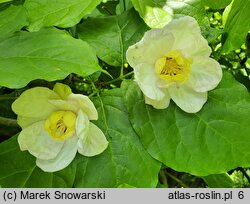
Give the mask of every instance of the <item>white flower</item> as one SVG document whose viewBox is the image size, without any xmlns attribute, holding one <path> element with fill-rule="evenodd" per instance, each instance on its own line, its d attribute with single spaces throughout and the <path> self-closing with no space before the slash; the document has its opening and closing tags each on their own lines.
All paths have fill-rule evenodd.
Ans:
<svg viewBox="0 0 250 204">
<path fill-rule="evenodd" d="M 134 69 L 135 79 L 145 96 L 145 102 L 158 109 L 163 109 L 168 107 L 171 99 L 183 110 L 190 113 L 194 113 L 199 111 L 207 100 L 207 91 L 214 89 L 218 84 L 222 77 L 222 71 L 218 62 L 209 57 L 211 53 L 211 49 L 208 45 L 207 41 L 202 37 L 199 26 L 194 18 L 186 16 L 178 19 L 173 20 L 162 29 L 153 29 L 146 32 L 142 40 L 134 45 L 129 47 L 126 54 L 128 62 Z"/>
<path fill-rule="evenodd" d="M 18 116 L 17 120 L 22 129 L 18 137 L 18 142 L 22 151 L 27 150 L 36 158 L 36 165 L 46 172 L 52 172 L 60 170 L 69 165 L 74 158 L 77 152 L 85 156 L 93 156 L 101 153 L 107 148 L 108 143 L 102 131 L 95 125 L 88 120 L 98 120 L 98 115 L 94 105 L 88 97 L 80 94 L 73 94 L 68 86 L 58 83 L 57 83 L 53 90 L 43 87 L 38 87 L 27 90 L 13 103 L 12 108 L 13 110 Z"/>
</svg>

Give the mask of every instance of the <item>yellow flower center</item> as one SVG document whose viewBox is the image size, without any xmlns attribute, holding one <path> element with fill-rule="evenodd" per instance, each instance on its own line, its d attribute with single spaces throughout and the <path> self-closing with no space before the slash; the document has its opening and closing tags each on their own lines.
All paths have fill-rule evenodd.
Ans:
<svg viewBox="0 0 250 204">
<path fill-rule="evenodd" d="M 45 130 L 47 130 L 50 136 L 55 140 L 60 140 L 62 141 L 67 139 L 71 137 L 75 134 L 75 130 L 76 116 L 72 111 L 54 111 L 46 121 L 45 124 Z"/>
<path fill-rule="evenodd" d="M 186 81 L 188 78 L 191 70 L 190 66 L 192 62 L 192 59 L 190 58 L 185 58 L 180 51 L 172 51 L 167 54 L 167 55 L 163 57 L 158 59 L 155 64 L 155 70 L 159 77 L 169 82 L 173 81 L 182 82 Z"/>
</svg>

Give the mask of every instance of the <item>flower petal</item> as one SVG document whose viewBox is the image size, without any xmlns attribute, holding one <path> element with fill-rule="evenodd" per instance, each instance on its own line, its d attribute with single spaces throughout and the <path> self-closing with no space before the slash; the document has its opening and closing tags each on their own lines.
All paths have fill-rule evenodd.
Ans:
<svg viewBox="0 0 250 204">
<path fill-rule="evenodd" d="M 145 96 L 145 103 L 153 106 L 154 108 L 159 109 L 164 109 L 168 107 L 170 102 L 170 97 L 167 91 L 164 91 L 165 94 L 163 98 L 159 100 L 154 100 Z"/>
<path fill-rule="evenodd" d="M 200 58 L 194 58 L 193 64 L 191 66 L 191 72 L 188 80 L 186 84 L 198 92 L 205 92 L 213 89 L 218 85 L 222 78 L 222 70 L 219 63 L 215 60 L 211 58 L 208 58 L 202 57 Z"/>
<path fill-rule="evenodd" d="M 78 138 L 75 136 L 74 136 L 68 140 L 66 140 L 61 150 L 58 154 L 54 159 L 47 160 L 37 159 L 36 162 L 37 166 L 46 172 L 53 172 L 61 170 L 68 166 L 71 163 L 75 156 L 77 152 L 77 146 Z"/>
<path fill-rule="evenodd" d="M 87 115 L 80 110 L 78 113 L 77 119 L 76 122 L 76 133 L 77 137 L 81 139 L 84 142 L 86 140 L 86 136 L 89 129 L 89 123 L 90 123 Z"/>
<path fill-rule="evenodd" d="M 89 130 L 86 134 L 86 139 L 84 140 L 79 139 L 78 144 L 78 152 L 83 155 L 88 157 L 97 155 L 101 153 L 106 149 L 108 145 L 108 141 L 107 141 L 105 136 L 101 130 L 95 125 L 92 123 L 90 123 L 89 126 Z"/>
<path fill-rule="evenodd" d="M 77 113 L 79 110 L 79 106 L 77 102 L 75 101 L 69 100 L 55 99 L 55 100 L 53 99 L 48 101 L 50 102 L 49 103 L 56 107 L 59 110 L 66 110 L 71 111 L 75 113 Z"/>
<path fill-rule="evenodd" d="M 39 118 L 31 117 L 27 117 L 19 116 L 18 114 L 17 118 L 17 122 L 19 126 L 23 129 L 28 126 L 39 121 L 41 121 L 41 118 L 37 117 Z M 43 118 L 42 120 L 44 120 Z"/>
<path fill-rule="evenodd" d="M 68 98 L 68 100 L 73 100 L 77 101 L 79 105 L 81 110 L 88 115 L 89 120 L 97 120 L 98 118 L 98 114 L 96 109 L 93 103 L 89 98 L 89 97 L 86 96 L 81 94 L 71 94 Z"/>
<path fill-rule="evenodd" d="M 67 99 L 68 100 L 49 100 L 49 102 L 59 109 L 68 110 L 78 113 L 79 110 L 81 110 L 88 115 L 89 120 L 97 120 L 98 118 L 98 114 L 96 109 L 92 101 L 86 96 L 79 94 L 70 94 Z"/>
<path fill-rule="evenodd" d="M 134 69 L 135 79 L 145 96 L 154 100 L 161 100 L 164 96 L 165 95 L 161 88 L 158 87 L 158 81 L 161 80 L 156 74 L 155 71 L 154 65 L 150 64 L 146 64 L 144 63 L 139 65 Z"/>
<path fill-rule="evenodd" d="M 205 39 L 201 34 L 200 28 L 197 22 L 194 18 L 187 16 L 172 20 L 171 22 L 164 27 L 165 32 L 169 32 L 173 34 L 175 40 L 174 43 L 172 50 L 181 50 L 184 55 L 188 57 L 191 56 L 198 55 L 202 56 L 206 56 L 208 57 L 211 53 L 211 49 L 208 45 L 207 41 Z"/>
<path fill-rule="evenodd" d="M 176 87 L 178 86 L 170 86 L 168 90 L 171 98 L 176 104 L 178 106 L 183 110 L 186 112 L 191 113 L 195 113 L 199 111 L 205 103 L 207 100 L 207 92 L 201 93 L 202 92 L 197 92 L 191 89 L 190 87 L 184 86 Z"/>
<path fill-rule="evenodd" d="M 56 109 L 52 104 L 48 103 L 49 98 L 50 99 L 58 99 L 59 97 L 56 93 L 49 89 L 44 87 L 35 87 L 37 88 L 32 88 L 23 92 L 19 98 L 15 100 L 12 106 L 13 111 L 18 115 L 26 117 L 44 119 L 46 118 Z"/>
<path fill-rule="evenodd" d="M 49 136 L 48 132 L 44 129 L 44 125 L 45 121 L 39 121 L 23 129 L 20 133 L 18 137 L 18 141 L 20 148 L 22 151 L 27 150 L 34 156 L 41 159 L 50 159 L 55 158 L 60 151 L 63 145 L 63 142 L 54 140 Z"/>
<path fill-rule="evenodd" d="M 70 94 L 72 94 L 71 88 L 67 85 L 60 83 L 56 83 L 53 89 L 53 91 L 57 93 L 62 99 L 66 99 Z"/>
<path fill-rule="evenodd" d="M 135 44 L 129 47 L 126 53 L 126 57 L 128 62 L 133 68 L 138 65 L 142 63 L 146 63 L 155 64 L 156 60 L 162 57 L 168 53 L 171 49 L 174 42 L 173 34 L 169 33 L 164 33 L 162 29 L 153 29 L 151 30 L 146 32 L 142 40 Z"/>
</svg>

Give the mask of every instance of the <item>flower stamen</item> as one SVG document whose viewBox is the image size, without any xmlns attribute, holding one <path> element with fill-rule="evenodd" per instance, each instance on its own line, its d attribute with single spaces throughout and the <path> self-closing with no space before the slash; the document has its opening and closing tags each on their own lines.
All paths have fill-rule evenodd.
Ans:
<svg viewBox="0 0 250 204">
<path fill-rule="evenodd" d="M 58 140 L 65 140 L 71 137 L 75 134 L 75 130 L 76 116 L 72 111 L 54 111 L 46 121 L 45 124 L 45 129 L 53 139 Z"/>
<path fill-rule="evenodd" d="M 180 51 L 172 51 L 165 56 L 157 60 L 155 66 L 155 70 L 159 77 L 167 81 L 174 81 L 183 82 L 187 80 L 189 76 L 190 70 L 190 66 L 192 62 L 192 59 L 186 58 L 182 55 Z"/>
</svg>

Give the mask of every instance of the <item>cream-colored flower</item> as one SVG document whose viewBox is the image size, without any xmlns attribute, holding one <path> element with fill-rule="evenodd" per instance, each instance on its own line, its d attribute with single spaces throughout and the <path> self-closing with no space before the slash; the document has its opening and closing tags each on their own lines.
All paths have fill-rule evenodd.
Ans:
<svg viewBox="0 0 250 204">
<path fill-rule="evenodd" d="M 145 102 L 158 109 L 163 109 L 168 107 L 171 99 L 183 110 L 190 113 L 194 113 L 199 111 L 207 100 L 207 91 L 214 89 L 218 84 L 222 77 L 222 71 L 218 62 L 209 57 L 211 53 L 211 49 L 208 45 L 207 41 L 202 37 L 199 26 L 194 18 L 186 16 L 173 20 L 162 29 L 154 29 L 147 31 L 141 41 L 128 48 L 126 55 L 128 62 L 134 69 L 135 79 L 145 96 Z"/>
<path fill-rule="evenodd" d="M 53 90 L 43 87 L 38 87 L 27 90 L 12 104 L 12 109 L 18 116 L 17 120 L 22 129 L 18 137 L 18 142 L 22 151 L 27 150 L 36 158 L 36 165 L 46 172 L 52 172 L 60 170 L 69 165 L 74 158 L 77 152 L 85 156 L 93 156 L 101 153 L 107 148 L 108 143 L 102 131 L 95 125 L 88 120 L 98 120 L 98 115 L 95 106 L 88 97 L 80 94 L 73 94 L 68 86 L 63 84 L 57 83 Z"/>
</svg>

